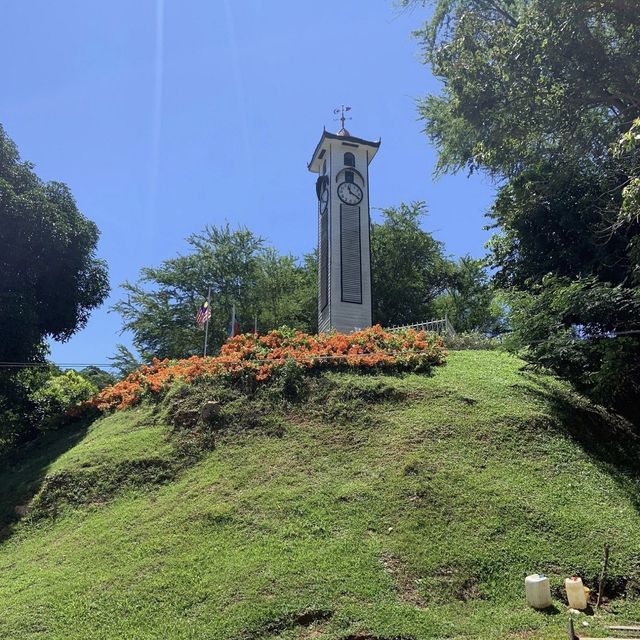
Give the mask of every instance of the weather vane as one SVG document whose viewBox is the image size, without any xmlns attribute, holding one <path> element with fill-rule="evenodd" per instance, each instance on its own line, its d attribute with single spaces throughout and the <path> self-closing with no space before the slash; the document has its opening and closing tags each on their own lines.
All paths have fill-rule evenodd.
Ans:
<svg viewBox="0 0 640 640">
<path fill-rule="evenodd" d="M 334 120 L 341 120 L 341 128 L 344 129 L 345 121 L 353 118 L 349 117 L 345 117 L 345 113 L 351 111 L 351 106 L 340 105 L 342 107 L 334 109 L 334 114 L 340 113 L 340 117 Z"/>
</svg>

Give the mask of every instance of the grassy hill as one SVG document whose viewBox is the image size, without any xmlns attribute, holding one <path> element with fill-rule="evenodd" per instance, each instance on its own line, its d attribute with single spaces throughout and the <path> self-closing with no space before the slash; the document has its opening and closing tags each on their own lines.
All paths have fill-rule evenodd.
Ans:
<svg viewBox="0 0 640 640">
<path fill-rule="evenodd" d="M 49 437 L 0 475 L 0 515 L 6 523 L 0 542 L 0 638 L 66 639 L 138 638 L 285 639 L 561 638 L 567 617 L 561 587 L 563 577 L 578 573 L 595 589 L 605 540 L 611 542 L 611 569 L 605 613 L 588 619 L 591 636 L 604 621 L 640 619 L 640 537 L 638 457 L 640 447 L 624 422 L 590 404 L 554 379 L 525 371 L 520 360 L 495 352 L 456 352 L 430 376 L 327 374 L 309 381 L 297 400 L 276 400 L 275 392 L 251 398 L 237 393 L 223 405 L 228 425 L 212 447 L 186 429 L 175 429 L 189 393 L 180 389 L 164 402 L 143 405 Z M 541 570 L 552 578 L 556 608 L 544 613 L 531 610 L 524 601 L 523 576 Z M 31 504 L 30 511 L 21 521 L 15 521 L 15 506 Z"/>
</svg>

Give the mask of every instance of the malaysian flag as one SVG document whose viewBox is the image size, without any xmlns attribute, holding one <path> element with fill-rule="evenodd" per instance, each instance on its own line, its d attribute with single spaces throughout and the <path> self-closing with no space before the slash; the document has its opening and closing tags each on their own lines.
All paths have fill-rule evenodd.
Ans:
<svg viewBox="0 0 640 640">
<path fill-rule="evenodd" d="M 208 300 L 205 300 L 201 306 L 196 316 L 196 321 L 200 329 L 204 329 L 206 323 L 211 317 L 211 312 L 210 305 Z"/>
</svg>

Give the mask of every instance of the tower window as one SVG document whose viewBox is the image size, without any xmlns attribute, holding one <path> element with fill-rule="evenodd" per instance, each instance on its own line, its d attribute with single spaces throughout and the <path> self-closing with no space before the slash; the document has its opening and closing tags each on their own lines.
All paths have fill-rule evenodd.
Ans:
<svg viewBox="0 0 640 640">
<path fill-rule="evenodd" d="M 354 172 L 350 171 L 345 171 L 345 182 L 352 183 L 354 183 Z"/>
<path fill-rule="evenodd" d="M 326 158 L 323 162 L 323 167 L 322 171 L 323 175 L 326 175 L 326 169 L 327 167 Z"/>
<path fill-rule="evenodd" d="M 344 155 L 344 166 L 355 167 L 355 158 L 354 154 L 350 152 L 346 152 Z"/>
</svg>

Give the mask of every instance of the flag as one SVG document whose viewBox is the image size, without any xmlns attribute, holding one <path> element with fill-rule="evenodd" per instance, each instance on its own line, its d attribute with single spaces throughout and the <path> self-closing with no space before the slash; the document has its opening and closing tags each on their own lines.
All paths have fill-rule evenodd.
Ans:
<svg viewBox="0 0 640 640">
<path fill-rule="evenodd" d="M 228 328 L 228 337 L 233 337 L 239 335 L 239 327 L 238 323 L 236 319 L 236 308 L 234 303 L 232 310 L 231 322 Z"/>
<path fill-rule="evenodd" d="M 211 317 L 211 311 L 209 301 L 205 300 L 201 306 L 196 316 L 196 321 L 200 329 L 204 329 L 205 324 Z"/>
</svg>

